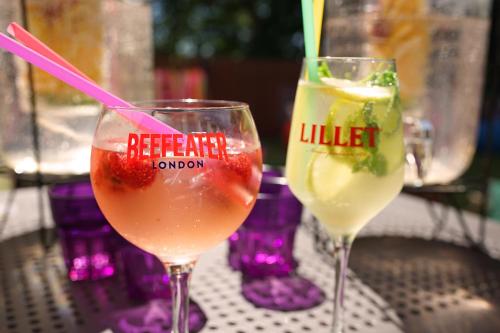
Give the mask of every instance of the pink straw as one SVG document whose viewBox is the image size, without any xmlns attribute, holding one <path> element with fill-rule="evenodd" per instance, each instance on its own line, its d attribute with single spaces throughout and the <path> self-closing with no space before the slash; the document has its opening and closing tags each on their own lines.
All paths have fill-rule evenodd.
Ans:
<svg viewBox="0 0 500 333">
<path fill-rule="evenodd" d="M 108 92 L 95 84 L 44 56 L 32 50 L 2 33 L 0 33 L 0 47 L 22 58 L 26 61 L 52 75 L 62 81 L 109 107 L 134 107 L 133 105 Z M 180 133 L 180 132 L 146 113 L 130 111 L 125 109 L 113 109 L 118 113 L 134 123 L 139 129 L 149 132 L 164 134 Z"/>
</svg>

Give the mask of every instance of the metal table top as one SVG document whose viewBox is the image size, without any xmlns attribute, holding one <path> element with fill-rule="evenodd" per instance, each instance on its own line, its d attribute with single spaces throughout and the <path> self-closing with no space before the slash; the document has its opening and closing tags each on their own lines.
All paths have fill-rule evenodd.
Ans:
<svg viewBox="0 0 500 333">
<path fill-rule="evenodd" d="M 500 262 L 483 254 L 461 247 L 463 243 L 458 227 L 451 222 L 436 240 L 431 240 L 433 224 L 423 208 L 421 200 L 402 195 L 365 228 L 353 247 L 346 298 L 346 312 L 347 332 L 465 332 L 499 332 L 500 274 Z M 37 234 L 29 231 L 36 228 L 36 214 L 26 209 L 36 198 L 32 192 L 26 190 L 18 195 L 16 207 L 4 235 L 7 239 L 0 243 L 0 326 L 0 332 L 24 333 L 65 332 L 104 332 L 115 321 L 135 310 L 154 309 L 158 304 L 137 304 L 128 299 L 120 277 L 96 282 L 73 283 L 67 280 L 59 246 L 45 253 L 38 241 Z M 241 273 L 231 271 L 226 264 L 226 246 L 222 245 L 207 253 L 201 258 L 193 276 L 192 297 L 206 313 L 208 321 L 202 332 L 269 332 L 284 333 L 307 332 L 330 332 L 332 312 L 333 270 L 327 260 L 315 251 L 311 235 L 305 227 L 298 232 L 295 254 L 299 262 L 298 273 L 319 285 L 327 295 L 326 302 L 312 309 L 287 313 L 256 308 L 240 295 Z M 500 258 L 500 225 L 491 223 L 486 241 L 491 257 Z M 471 226 L 477 221 L 475 215 L 466 215 Z"/>
</svg>

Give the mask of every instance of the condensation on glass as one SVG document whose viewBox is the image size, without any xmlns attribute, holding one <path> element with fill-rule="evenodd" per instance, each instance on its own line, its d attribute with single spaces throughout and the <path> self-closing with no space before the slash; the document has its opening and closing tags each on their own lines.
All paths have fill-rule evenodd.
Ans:
<svg viewBox="0 0 500 333">
<path fill-rule="evenodd" d="M 153 98 L 153 64 L 152 45 L 153 41 L 151 5 L 149 1 L 127 0 L 49 0 L 25 0 L 27 27 L 32 33 L 64 57 L 101 86 L 126 100 L 141 100 Z M 19 174 L 31 174 L 37 171 L 38 165 L 43 175 L 69 175 L 88 174 L 90 166 L 90 153 L 93 134 L 101 107 L 98 103 L 48 74 L 37 69 L 33 73 L 33 81 L 29 79 L 27 63 L 5 52 L 0 52 L 0 153 L 3 163 Z M 22 22 L 21 1 L 0 1 L 0 29 L 4 31 L 10 21 Z M 32 116 L 36 109 L 41 164 L 37 163 L 34 152 Z M 35 108 L 31 102 L 32 93 L 35 99 Z"/>
<path fill-rule="evenodd" d="M 322 54 L 336 56 L 372 56 L 396 59 L 404 108 L 405 136 L 407 152 L 406 184 L 419 186 L 426 184 L 445 184 L 459 177 L 469 167 L 475 151 L 484 77 L 484 71 L 490 23 L 490 0 L 335 0 L 327 2 L 322 43 Z"/>
</svg>

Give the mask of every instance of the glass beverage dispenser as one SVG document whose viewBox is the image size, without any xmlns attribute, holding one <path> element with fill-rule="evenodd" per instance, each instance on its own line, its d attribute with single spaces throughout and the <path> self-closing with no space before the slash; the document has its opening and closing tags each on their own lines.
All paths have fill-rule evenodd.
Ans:
<svg viewBox="0 0 500 333">
<path fill-rule="evenodd" d="M 152 13 L 149 1 L 141 0 L 29 0 L 10 1 L 0 0 L 0 29 L 5 30 L 9 22 L 15 21 L 25 26 L 32 33 L 101 86 L 126 100 L 153 99 Z M 35 67 L 31 73 L 25 62 L 5 52 L 0 52 L 0 156 L 5 164 L 18 175 L 29 175 L 39 171 L 43 175 L 69 176 L 89 173 L 91 143 L 100 107 L 98 103 Z"/>
<path fill-rule="evenodd" d="M 396 59 L 398 73 L 400 80 L 400 91 L 404 109 L 405 136 L 407 152 L 407 163 L 405 183 L 416 186 L 435 184 L 446 184 L 460 176 L 468 167 L 475 152 L 490 22 L 491 0 L 326 0 L 322 39 L 322 54 L 336 56 L 371 56 Z"/>
</svg>

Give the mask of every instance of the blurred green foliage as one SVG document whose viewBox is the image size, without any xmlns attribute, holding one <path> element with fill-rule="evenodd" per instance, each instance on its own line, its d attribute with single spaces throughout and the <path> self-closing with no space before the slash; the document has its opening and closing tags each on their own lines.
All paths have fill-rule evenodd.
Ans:
<svg viewBox="0 0 500 333">
<path fill-rule="evenodd" d="M 192 59 L 218 57 L 241 58 L 267 58 L 298 59 L 303 56 L 303 42 L 301 20 L 300 1 L 252 0 L 153 0 L 155 28 L 155 44 L 157 53 L 172 58 Z"/>
</svg>

